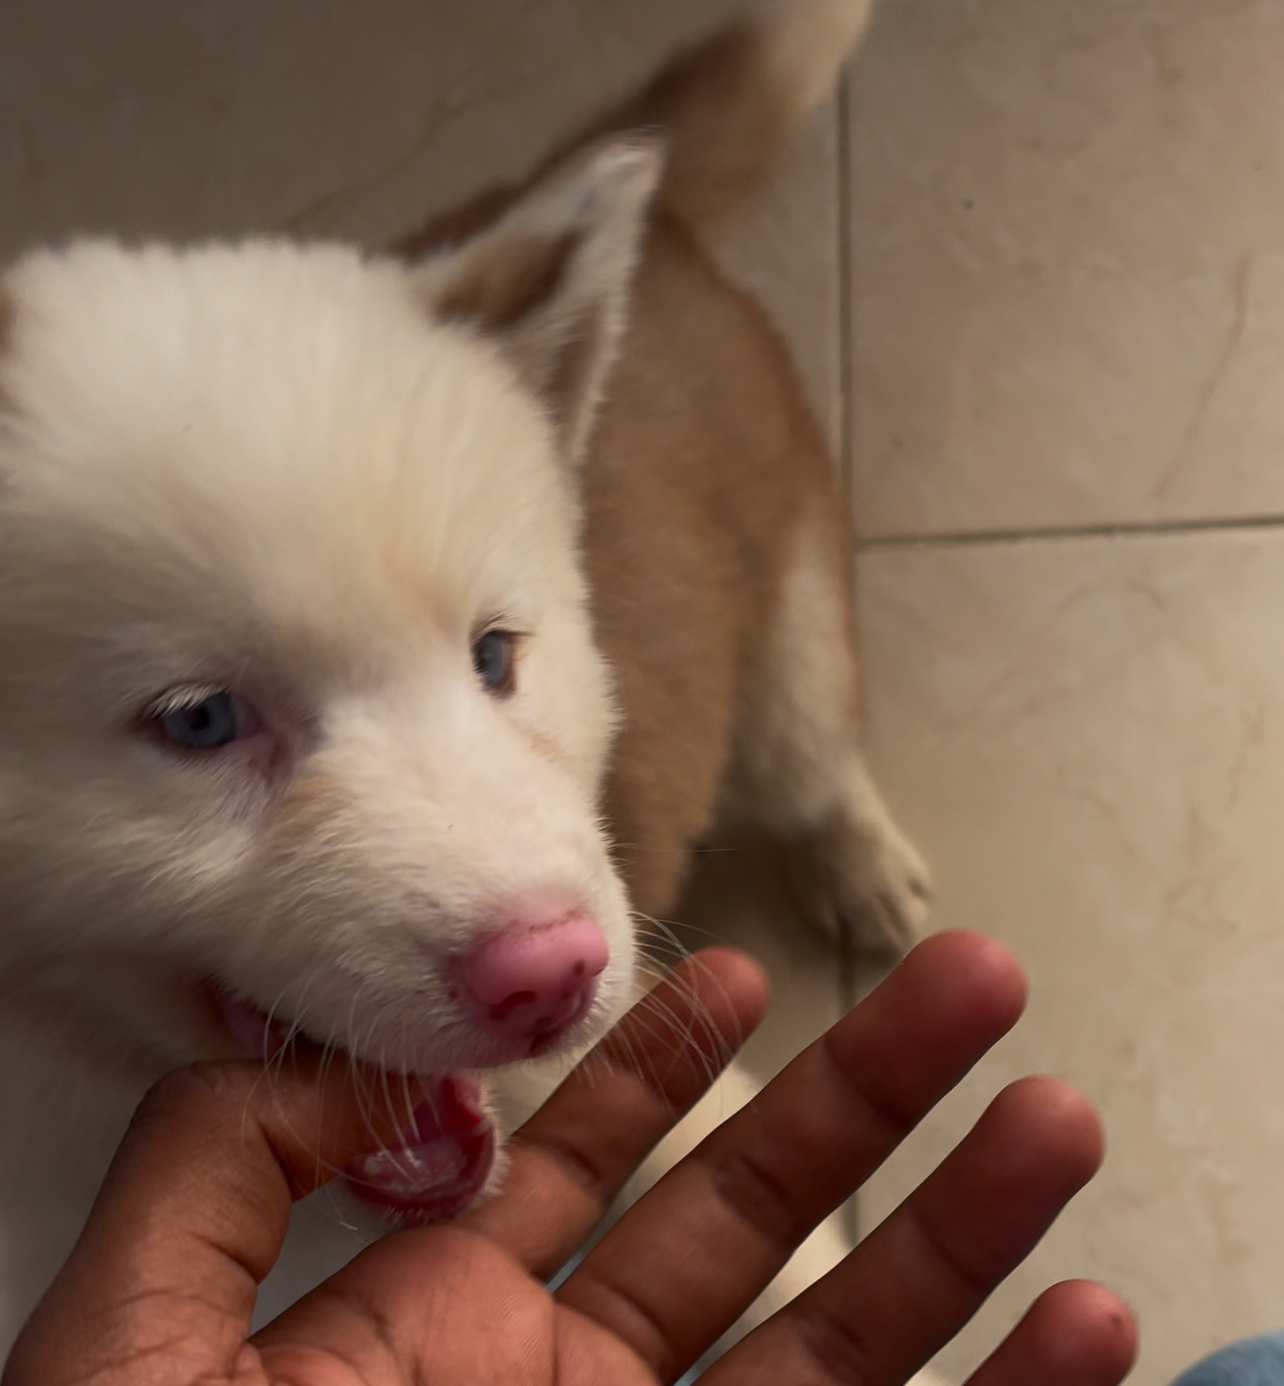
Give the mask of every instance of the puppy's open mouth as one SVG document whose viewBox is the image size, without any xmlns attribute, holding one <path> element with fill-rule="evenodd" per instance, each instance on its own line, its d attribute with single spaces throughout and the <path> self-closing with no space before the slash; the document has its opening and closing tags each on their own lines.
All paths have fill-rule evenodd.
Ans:
<svg viewBox="0 0 1284 1386">
<path fill-rule="evenodd" d="M 355 1160 L 341 1172 L 342 1184 L 358 1199 L 406 1222 L 424 1222 L 451 1217 L 469 1208 L 484 1189 L 495 1161 L 497 1133 L 481 1104 L 481 1090 L 474 1081 L 458 1073 L 418 1078 L 426 1097 L 413 1114 L 410 1129 L 403 1133 L 402 1141 Z M 292 1040 L 291 1027 L 221 986 L 211 983 L 206 989 L 217 1015 L 247 1057 L 271 1060 Z"/>
<path fill-rule="evenodd" d="M 411 1131 L 404 1135 L 405 1142 L 359 1158 L 346 1168 L 342 1177 L 348 1190 L 361 1200 L 375 1205 L 407 1221 L 430 1221 L 454 1216 L 470 1207 L 482 1192 L 494 1163 L 496 1142 L 494 1125 L 481 1106 L 478 1084 L 460 1075 L 448 1075 L 434 1082 L 432 1094 L 415 1112 Z"/>
</svg>

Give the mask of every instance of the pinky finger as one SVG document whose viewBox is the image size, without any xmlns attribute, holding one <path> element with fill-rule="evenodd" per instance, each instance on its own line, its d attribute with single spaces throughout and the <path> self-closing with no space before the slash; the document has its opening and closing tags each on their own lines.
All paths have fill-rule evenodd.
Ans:
<svg viewBox="0 0 1284 1386">
<path fill-rule="evenodd" d="M 1059 1283 L 1041 1294 L 1011 1333 L 967 1382 L 967 1386 L 1079 1386 L 1117 1386 L 1134 1364 L 1137 1351 L 1137 1332 L 1133 1312 L 1116 1294 L 1096 1282 L 1080 1280 Z"/>
</svg>

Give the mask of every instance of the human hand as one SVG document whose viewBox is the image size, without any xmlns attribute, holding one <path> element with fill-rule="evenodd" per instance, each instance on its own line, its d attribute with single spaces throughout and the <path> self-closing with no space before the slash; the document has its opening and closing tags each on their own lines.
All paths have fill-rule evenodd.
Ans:
<svg viewBox="0 0 1284 1386">
<path fill-rule="evenodd" d="M 693 1101 L 765 1007 L 762 975 L 742 954 L 713 948 L 688 961 L 622 1024 L 514 1138 L 503 1192 L 468 1217 L 389 1235 L 251 1339 L 247 1338 L 256 1287 L 276 1259 L 292 1203 L 393 1130 L 372 1132 L 355 1074 L 304 1056 L 272 1086 L 252 1063 L 197 1066 L 164 1079 L 142 1104 L 76 1250 L 13 1349 L 2 1386 L 181 1386 L 218 1382 L 236 1386 L 403 1386 L 424 1380 L 462 1386 L 646 1386 L 675 1379 L 740 1316 L 813 1226 L 864 1180 L 917 1122 L 1016 1021 L 1024 1005 L 1024 978 L 1007 952 L 982 937 L 955 932 L 922 943 L 888 980 L 623 1216 L 554 1295 L 541 1283 L 572 1256 L 648 1149 Z M 703 1386 L 901 1384 L 970 1319 L 992 1288 L 1019 1263 L 1100 1162 L 1100 1128 L 1084 1098 L 1052 1079 L 1025 1079 L 1004 1090 L 941 1167 L 831 1274 L 741 1342 L 702 1377 Z M 1050 1288 L 971 1379 L 972 1386 L 1115 1386 L 1135 1351 L 1132 1315 L 1110 1291 L 1084 1281 Z"/>
</svg>

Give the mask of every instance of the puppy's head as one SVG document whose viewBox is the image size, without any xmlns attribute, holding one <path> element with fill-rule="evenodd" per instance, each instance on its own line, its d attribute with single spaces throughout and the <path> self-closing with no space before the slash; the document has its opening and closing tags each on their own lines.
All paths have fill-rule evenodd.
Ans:
<svg viewBox="0 0 1284 1386">
<path fill-rule="evenodd" d="M 178 1061 L 239 1040 L 259 1049 L 284 1023 L 381 1067 L 439 1080 L 443 1098 L 419 1145 L 473 1130 L 470 1072 L 574 1048 L 599 1036 L 628 996 L 633 956 L 627 907 L 597 821 L 596 803 L 613 721 L 608 674 L 593 644 L 580 566 L 575 466 L 617 344 L 658 155 L 638 142 L 606 145 L 553 175 L 483 234 L 411 268 L 339 248 L 260 243 L 182 251 L 89 244 L 28 257 L 6 277 L 0 358 L 0 965 L 9 982 L 65 997 L 103 1021 L 105 1035 Z"/>
</svg>

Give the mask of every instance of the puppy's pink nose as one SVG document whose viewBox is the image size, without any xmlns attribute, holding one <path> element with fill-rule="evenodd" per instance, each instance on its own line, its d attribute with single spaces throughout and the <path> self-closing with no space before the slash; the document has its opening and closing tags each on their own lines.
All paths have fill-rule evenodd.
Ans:
<svg viewBox="0 0 1284 1386">
<path fill-rule="evenodd" d="M 599 926 L 586 915 L 576 914 L 549 925 L 514 926 L 485 940 L 463 963 L 463 978 L 470 993 L 486 1008 L 492 1026 L 511 1038 L 535 1040 L 552 1036 L 580 1019 L 589 1008 L 597 989 L 597 980 L 609 961 L 608 944 Z"/>
</svg>

